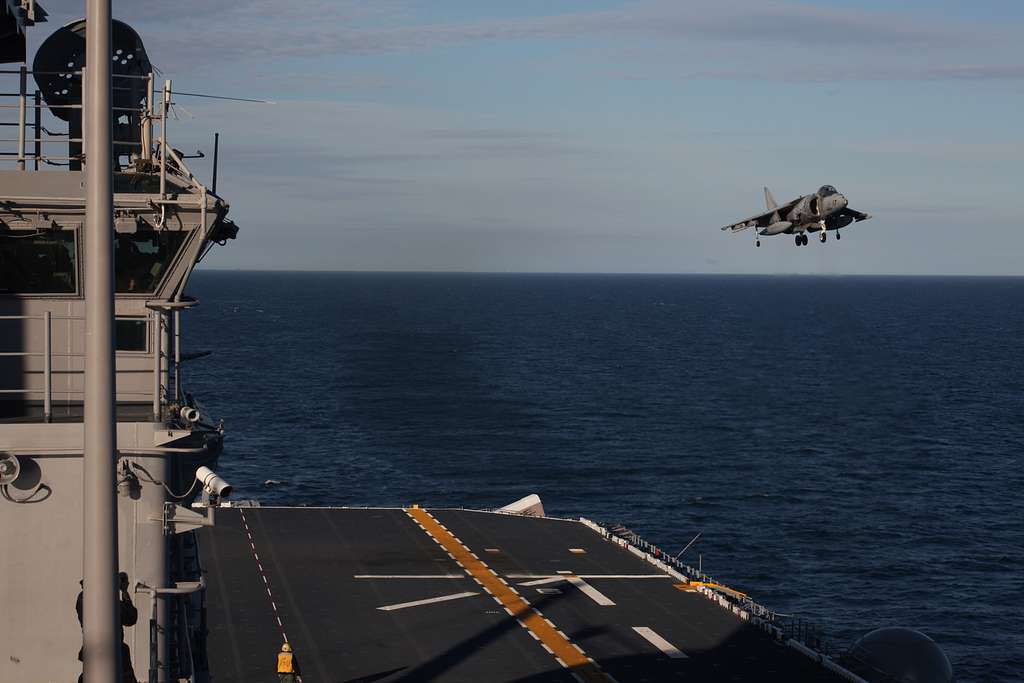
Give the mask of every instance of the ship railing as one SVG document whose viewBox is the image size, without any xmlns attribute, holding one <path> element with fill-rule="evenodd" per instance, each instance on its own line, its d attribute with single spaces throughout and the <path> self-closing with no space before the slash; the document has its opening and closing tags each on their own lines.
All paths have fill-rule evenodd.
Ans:
<svg viewBox="0 0 1024 683">
<path fill-rule="evenodd" d="M 34 71 L 24 67 L 0 70 L 0 76 L 17 76 L 17 90 L 0 92 L 0 167 L 12 162 L 19 171 L 40 170 L 41 166 L 66 166 L 83 161 L 83 154 L 53 154 L 49 146 L 60 144 L 85 143 L 82 137 L 72 137 L 70 126 L 52 114 L 55 109 L 82 110 L 82 103 L 46 104 L 40 90 L 29 88 L 29 75 L 65 76 L 69 79 L 85 74 L 83 69 L 62 72 Z M 139 105 L 130 107 L 112 106 L 115 115 L 138 114 L 139 128 L 137 140 L 113 140 L 116 158 L 137 150 L 138 167 L 159 174 L 161 200 L 167 200 L 168 174 L 178 176 L 198 191 L 201 185 L 181 157 L 167 142 L 168 117 L 173 104 L 170 80 L 165 80 L 158 101 L 156 97 L 154 73 L 144 75 L 126 74 L 112 74 L 112 91 L 127 90 L 126 81 L 145 80 L 146 96 Z M 159 138 L 154 137 L 154 126 L 159 126 Z M 118 148 L 129 148 L 118 153 Z"/>
<path fill-rule="evenodd" d="M 70 401 L 74 398 L 84 398 L 84 388 L 64 388 L 54 391 L 54 375 L 84 375 L 84 368 L 75 368 L 74 359 L 84 359 L 85 352 L 55 352 L 53 348 L 53 331 L 55 322 L 63 322 L 68 325 L 67 336 L 71 336 L 71 326 L 76 321 L 84 321 L 84 316 L 54 315 L 49 310 L 37 315 L 0 315 L 0 323 L 23 321 L 40 321 L 41 350 L 0 351 L 0 358 L 42 358 L 42 370 L 23 370 L 21 374 L 22 379 L 34 374 L 42 374 L 41 386 L 29 386 L 0 388 L 0 398 L 10 395 L 20 395 L 31 399 L 42 400 L 44 422 L 50 422 L 53 414 L 53 402 L 55 393 Z M 151 398 L 154 421 L 161 421 L 164 409 L 170 397 L 167 379 L 169 371 L 169 356 L 171 342 L 168 333 L 167 312 L 154 310 L 145 318 L 153 357 Z M 67 359 L 66 367 L 54 368 L 55 359 Z M 180 358 L 180 348 L 174 348 L 174 358 Z M 174 343 L 179 344 L 180 335 L 174 335 Z"/>
<path fill-rule="evenodd" d="M 18 170 L 39 170 L 41 164 L 65 166 L 72 161 L 82 161 L 82 155 L 58 155 L 49 153 L 43 146 L 61 143 L 65 144 L 85 142 L 81 137 L 72 137 L 70 130 L 62 131 L 56 129 L 68 125 L 51 114 L 46 117 L 46 111 L 63 110 L 82 110 L 83 104 L 47 104 L 39 90 L 29 88 L 28 75 L 64 76 L 70 78 L 83 75 L 83 70 L 69 70 L 65 72 L 33 71 L 23 66 L 18 69 L 0 69 L 0 75 L 6 76 L 17 75 L 18 87 L 16 92 L 0 92 L 0 128 L 16 130 L 11 138 L 1 132 L 0 161 L 13 162 Z M 152 97 L 138 107 L 111 107 L 116 114 L 137 113 L 140 117 L 140 139 L 150 142 L 148 149 L 152 149 L 152 129 L 154 118 L 150 104 Z M 152 93 L 153 74 L 142 76 L 127 74 L 113 74 L 113 90 L 124 89 L 118 82 L 143 79 L 147 81 L 147 93 Z M 113 140 L 114 147 L 139 146 L 139 141 Z M 148 148 L 143 144 L 143 150 Z"/>
<path fill-rule="evenodd" d="M 767 631 L 781 640 L 798 642 L 819 653 L 828 655 L 832 649 L 821 626 L 813 621 L 798 615 L 780 613 L 755 601 L 750 597 L 737 591 L 708 589 L 720 600 L 729 604 L 757 620 Z M 617 538 L 650 557 L 652 561 L 696 582 L 724 588 L 721 583 L 698 568 L 688 565 L 630 529 L 620 524 L 593 523 L 588 520 L 581 520 L 609 535 Z"/>
</svg>

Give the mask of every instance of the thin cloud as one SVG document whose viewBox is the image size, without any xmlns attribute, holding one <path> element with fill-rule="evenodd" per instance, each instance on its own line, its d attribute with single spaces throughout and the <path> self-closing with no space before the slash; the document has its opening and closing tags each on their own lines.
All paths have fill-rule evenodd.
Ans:
<svg viewBox="0 0 1024 683">
<path fill-rule="evenodd" d="M 863 51 L 887 50 L 897 55 L 923 51 L 945 54 L 956 49 L 977 50 L 997 45 L 1014 46 L 1015 36 L 995 26 L 969 26 L 921 19 L 919 15 L 824 7 L 764 0 L 704 0 L 682 3 L 672 0 L 624 3 L 617 9 L 514 18 L 489 19 L 444 23 L 424 21 L 420 10 L 408 3 L 377 0 L 373 3 L 339 0 L 305 3 L 299 6 L 274 0 L 244 0 L 229 4 L 184 0 L 170 5 L 166 3 L 131 3 L 120 9 L 119 16 L 141 29 L 155 61 L 166 69 L 192 68 L 241 61 L 412 53 L 471 44 L 532 40 L 561 41 L 588 38 L 618 41 L 629 37 L 660 40 L 668 44 L 701 43 L 741 44 L 746 49 L 785 47 L 839 47 Z M 933 67 L 920 76 L 939 79 L 943 68 L 949 71 L 948 77 L 967 79 L 1018 78 L 1018 67 Z M 753 77 L 735 71 L 695 73 L 695 77 L 724 78 Z M 50 12 L 81 12 L 65 1 Z M 832 73 L 817 76 L 812 72 L 798 80 L 842 78 Z M 787 77 L 776 73 L 768 78 Z"/>
<path fill-rule="evenodd" d="M 699 71 L 680 77 L 684 80 L 721 80 L 762 81 L 768 78 L 781 81 L 818 83 L 860 81 L 991 81 L 1024 80 L 1024 65 L 951 65 L 923 66 L 886 64 L 850 66 L 846 65 L 820 66 L 812 68 L 800 67 L 779 72 L 778 68 Z M 625 78 L 635 79 L 642 78 L 634 75 Z"/>
<path fill-rule="evenodd" d="M 468 140 L 472 141 L 479 140 L 491 141 L 512 140 L 545 140 L 560 137 L 560 134 L 554 132 L 504 128 L 480 128 L 478 129 L 430 129 L 423 131 L 424 137 L 442 140 Z"/>
</svg>

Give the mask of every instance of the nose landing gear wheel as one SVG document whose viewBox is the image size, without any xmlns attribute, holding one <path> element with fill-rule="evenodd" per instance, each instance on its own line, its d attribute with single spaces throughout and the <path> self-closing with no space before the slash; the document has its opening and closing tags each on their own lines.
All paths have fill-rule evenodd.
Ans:
<svg viewBox="0 0 1024 683">
<path fill-rule="evenodd" d="M 820 237 L 819 238 L 821 243 L 825 243 L 827 239 L 827 233 L 823 231 L 823 232 L 820 233 Z"/>
<path fill-rule="evenodd" d="M 758 247 L 762 246 L 761 245 L 760 239 L 755 242 L 755 246 Z"/>
</svg>

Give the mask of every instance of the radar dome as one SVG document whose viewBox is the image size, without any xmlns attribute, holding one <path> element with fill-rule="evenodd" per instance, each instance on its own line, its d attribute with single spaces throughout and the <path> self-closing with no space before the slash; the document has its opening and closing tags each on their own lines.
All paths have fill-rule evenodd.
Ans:
<svg viewBox="0 0 1024 683">
<path fill-rule="evenodd" d="M 841 659 L 841 664 L 847 669 L 872 683 L 952 683 L 954 679 L 952 667 L 947 657 L 933 640 L 921 632 L 909 628 L 889 627 L 872 631 L 858 639 Z"/>
</svg>

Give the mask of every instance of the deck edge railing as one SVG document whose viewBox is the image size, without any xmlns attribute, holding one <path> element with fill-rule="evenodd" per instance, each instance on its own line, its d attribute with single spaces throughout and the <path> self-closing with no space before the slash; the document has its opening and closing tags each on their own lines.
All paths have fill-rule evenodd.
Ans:
<svg viewBox="0 0 1024 683">
<path fill-rule="evenodd" d="M 11 395 L 42 395 L 44 422 L 50 422 L 52 418 L 53 388 L 53 374 L 84 374 L 85 370 L 68 367 L 54 370 L 53 363 L 54 358 L 72 359 L 85 357 L 85 353 L 54 353 L 52 349 L 52 330 L 54 321 L 68 321 L 83 320 L 83 316 L 53 315 L 49 310 L 35 315 L 0 315 L 0 322 L 41 320 L 42 350 L 2 351 L 0 357 L 28 358 L 43 357 L 42 387 L 0 387 L 0 396 Z M 165 314 L 154 309 L 146 318 L 150 333 L 154 359 L 152 369 L 153 383 L 151 392 L 146 392 L 152 402 L 154 421 L 161 422 L 164 408 L 170 400 L 168 383 L 164 377 L 165 371 L 169 371 L 169 364 L 164 360 L 170 350 Z M 84 395 L 84 391 L 67 389 L 55 393 L 69 395 Z M 33 371 L 24 371 L 23 376 Z M 117 371 L 122 373 L 131 371 Z"/>
<path fill-rule="evenodd" d="M 813 659 L 825 668 L 852 683 L 868 683 L 864 679 L 840 666 L 829 654 L 833 649 L 823 636 L 821 628 L 813 622 L 797 615 L 780 613 L 756 602 L 751 597 L 735 592 L 743 598 L 700 585 L 696 591 L 772 636 L 776 640 Z M 579 521 L 607 539 L 620 545 L 649 563 L 686 582 L 692 579 L 701 584 L 719 584 L 714 579 L 701 571 L 683 563 L 622 525 L 610 525 L 593 521 L 581 516 Z"/>
</svg>

